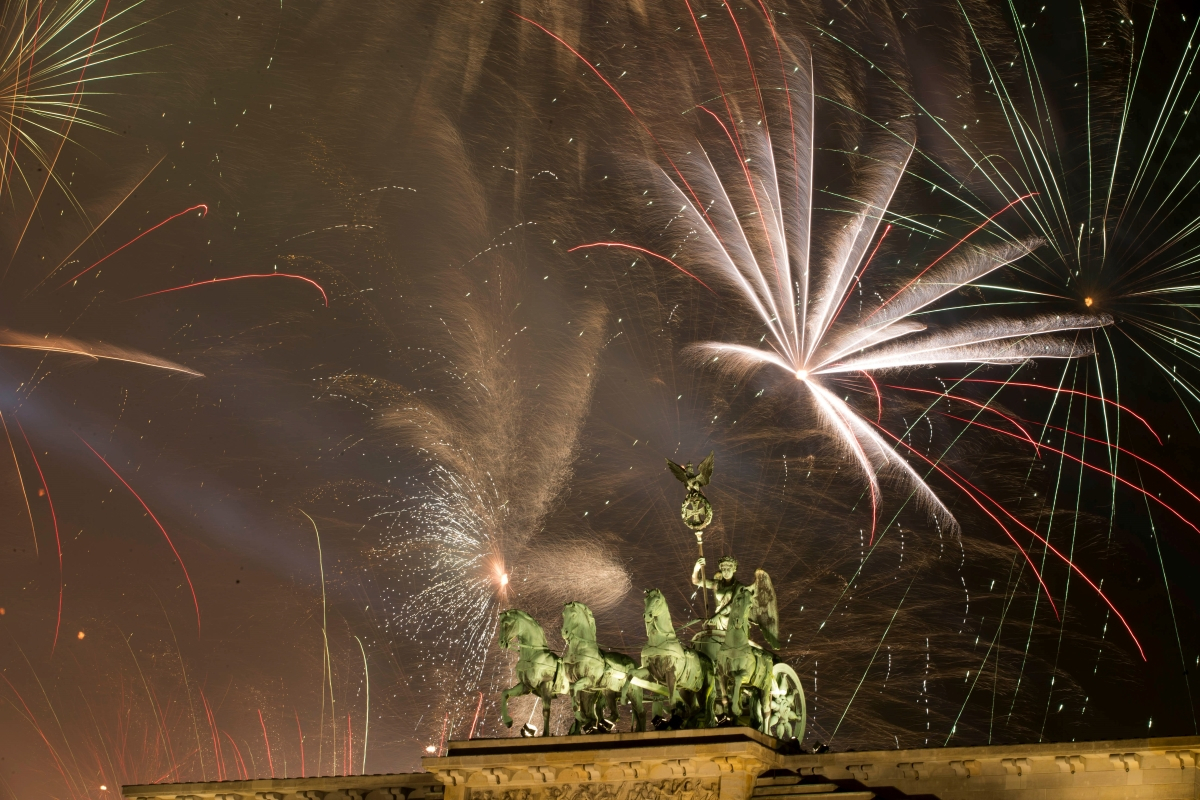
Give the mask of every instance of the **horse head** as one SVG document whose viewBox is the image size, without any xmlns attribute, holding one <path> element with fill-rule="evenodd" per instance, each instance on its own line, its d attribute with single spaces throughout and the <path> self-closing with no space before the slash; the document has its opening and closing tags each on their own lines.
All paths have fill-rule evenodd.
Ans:
<svg viewBox="0 0 1200 800">
<path fill-rule="evenodd" d="M 730 610 L 728 627 L 730 631 L 739 630 L 749 634 L 749 620 L 751 608 L 755 598 L 753 591 L 750 587 L 739 585 L 735 591 L 734 595 L 730 602 Z"/>
<path fill-rule="evenodd" d="M 596 626 L 593 614 L 589 607 L 582 603 L 574 601 L 564 605 L 562 635 L 564 640 L 575 639 L 593 644 L 596 640 Z"/>
<path fill-rule="evenodd" d="M 673 624 L 664 596 L 660 590 L 656 588 L 645 591 L 644 621 L 647 635 L 651 637 L 655 634 L 664 635 L 670 635 L 674 633 Z"/>
<path fill-rule="evenodd" d="M 521 644 L 540 646 L 545 644 L 545 636 L 537 622 L 525 612 L 515 609 L 510 609 L 502 612 L 499 617 L 498 624 L 498 642 L 501 648 L 507 650 L 519 650 Z"/>
<path fill-rule="evenodd" d="M 499 615 L 497 640 L 499 645 L 502 650 L 507 650 L 514 649 L 517 645 L 515 634 L 516 620 L 517 610 L 510 609 L 504 611 Z"/>
</svg>

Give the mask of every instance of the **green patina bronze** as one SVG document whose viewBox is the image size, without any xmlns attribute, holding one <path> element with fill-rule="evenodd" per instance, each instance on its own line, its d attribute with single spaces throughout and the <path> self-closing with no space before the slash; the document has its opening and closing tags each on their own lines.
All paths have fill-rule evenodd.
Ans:
<svg viewBox="0 0 1200 800">
<path fill-rule="evenodd" d="M 510 726 L 508 699 L 531 692 L 544 702 L 542 735 L 548 735 L 551 701 L 555 695 L 570 695 L 574 719 L 569 735 L 613 730 L 620 703 L 631 702 L 636 732 L 645 730 L 643 690 L 651 692 L 656 726 L 704 728 L 725 724 L 747 725 L 781 739 L 803 739 L 806 721 L 805 697 L 797 673 L 774 653 L 780 646 L 776 593 L 767 571 L 757 568 L 753 584 L 744 584 L 736 579 L 737 561 L 730 556 L 721 558 L 713 579 L 705 577 L 702 532 L 713 520 L 713 508 L 701 490 L 710 482 L 714 465 L 713 452 L 696 468 L 667 461 L 672 473 L 685 485 L 686 494 L 680 515 L 685 525 L 695 533 L 699 550 L 691 581 L 704 595 L 705 618 L 684 626 L 702 623 L 688 647 L 680 640 L 662 592 L 652 588 L 645 593 L 644 621 L 647 639 L 638 664 L 629 656 L 599 648 L 594 617 L 587 605 L 572 601 L 563 607 L 561 632 L 566 649 L 561 657 L 549 650 L 543 630 L 528 614 L 513 609 L 500 614 L 500 647 L 520 653 L 515 669 L 518 684 L 502 693 L 501 712 L 504 724 Z M 707 591 L 714 592 L 714 612 L 708 614 Z M 752 640 L 756 629 L 767 647 Z"/>
<path fill-rule="evenodd" d="M 591 610 L 583 603 L 571 602 L 564 605 L 562 635 L 566 648 L 562 658 L 570 688 L 575 721 L 568 735 L 610 730 L 614 727 L 617 716 L 617 697 L 626 691 L 627 678 L 637 666 L 633 659 L 623 654 L 601 650 L 597 645 L 595 620 Z M 629 691 L 632 702 L 635 731 L 645 731 L 645 716 L 641 687 L 634 686 Z M 612 715 L 611 720 L 602 713 L 605 704 Z"/>
<path fill-rule="evenodd" d="M 676 634 L 664 596 L 659 589 L 646 590 L 644 617 L 647 641 L 641 652 L 641 668 L 631 673 L 628 681 L 650 681 L 665 688 L 665 695 L 655 692 L 653 712 L 657 718 L 678 718 L 683 727 L 701 728 L 715 725 L 714 702 L 716 697 L 715 668 L 712 660 L 702 652 L 692 648 L 685 648 Z M 647 688 L 654 688 L 648 684 L 640 684 Z"/>
<path fill-rule="evenodd" d="M 551 702 L 555 695 L 564 695 L 568 693 L 568 684 L 561 658 L 549 649 L 544 630 L 528 613 L 510 608 L 499 615 L 498 638 L 501 649 L 518 651 L 518 660 L 515 667 L 517 684 L 501 694 L 501 720 L 506 727 L 511 727 L 513 721 L 507 711 L 510 698 L 532 693 L 541 699 L 543 707 L 543 722 L 542 735 L 548 735 L 550 727 Z"/>
</svg>

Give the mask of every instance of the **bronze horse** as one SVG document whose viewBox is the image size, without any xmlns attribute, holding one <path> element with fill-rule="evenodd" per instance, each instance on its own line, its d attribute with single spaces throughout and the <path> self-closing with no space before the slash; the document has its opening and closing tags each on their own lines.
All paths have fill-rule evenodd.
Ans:
<svg viewBox="0 0 1200 800">
<path fill-rule="evenodd" d="M 571 602 L 564 605 L 562 634 L 566 646 L 563 661 L 569 684 L 575 719 L 569 735 L 584 733 L 603 728 L 611 729 L 617 718 L 617 701 L 619 697 L 623 700 L 627 676 L 637 668 L 633 659 L 622 654 L 601 650 L 596 643 L 596 624 L 591 610 L 583 603 Z M 645 714 L 641 687 L 634 686 L 628 693 L 631 697 L 635 731 L 645 731 Z M 612 719 L 606 719 L 601 710 L 606 701 Z"/>
<path fill-rule="evenodd" d="M 518 651 L 518 659 L 515 670 L 518 683 L 501 694 L 501 720 L 506 727 L 511 727 L 513 721 L 508 712 L 508 703 L 511 698 L 531 693 L 536 695 L 541 699 L 543 707 L 543 719 L 542 736 L 549 735 L 551 709 L 551 702 L 554 696 L 568 694 L 567 677 L 561 658 L 548 648 L 545 633 L 539 624 L 529 615 L 522 611 L 511 609 L 500 613 L 498 640 L 502 649 Z"/>
<path fill-rule="evenodd" d="M 665 687 L 667 694 L 666 699 L 655 696 L 654 705 L 655 716 L 664 716 L 662 706 L 664 701 L 672 712 L 678 712 L 686 728 L 712 727 L 714 723 L 715 671 L 712 661 L 704 654 L 691 648 L 685 648 L 676 635 L 665 598 L 659 589 L 645 591 L 644 619 L 647 641 L 641 652 L 641 669 L 634 671 L 626 682 L 627 687 L 634 677 L 651 680 Z"/>
</svg>

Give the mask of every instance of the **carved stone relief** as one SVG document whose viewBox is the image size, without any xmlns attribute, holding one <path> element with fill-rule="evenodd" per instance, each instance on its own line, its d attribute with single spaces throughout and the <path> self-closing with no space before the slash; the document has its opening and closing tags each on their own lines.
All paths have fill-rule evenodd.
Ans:
<svg viewBox="0 0 1200 800">
<path fill-rule="evenodd" d="M 664 781 L 631 781 L 618 784 L 599 783 L 554 785 L 529 788 L 484 789 L 472 788 L 468 791 L 467 800 L 718 800 L 719 792 L 717 779 L 684 778 Z"/>
</svg>

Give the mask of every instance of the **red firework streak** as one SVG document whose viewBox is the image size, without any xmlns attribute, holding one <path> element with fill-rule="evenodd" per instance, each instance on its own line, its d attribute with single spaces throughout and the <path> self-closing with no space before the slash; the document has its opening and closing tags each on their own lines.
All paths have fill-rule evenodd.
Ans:
<svg viewBox="0 0 1200 800">
<path fill-rule="evenodd" d="M 780 278 L 778 262 L 770 236 L 767 230 L 757 190 L 747 167 L 743 143 L 719 76 L 696 16 L 689 0 L 684 0 L 715 79 L 726 110 L 730 125 L 727 127 L 719 117 L 704 105 L 698 106 L 701 110 L 709 114 L 723 129 L 737 157 L 755 204 L 778 282 Z M 762 122 L 766 127 L 767 121 L 756 74 L 742 33 L 731 8 L 727 7 L 746 56 L 759 104 Z M 730 135 L 730 126 L 734 135 Z"/>
<path fill-rule="evenodd" d="M 483 692 L 480 690 L 477 706 L 468 737 L 468 740 L 472 739 L 474 735 L 478 721 L 482 706 L 483 698 Z"/>
<path fill-rule="evenodd" d="M 877 423 L 881 422 L 882 412 L 882 396 L 877 383 L 871 374 L 866 370 L 862 370 L 861 373 L 871 384 L 877 401 Z"/>
<path fill-rule="evenodd" d="M 701 105 L 700 109 L 711 116 L 723 130 L 733 149 L 746 180 L 756 207 L 757 215 L 761 225 L 771 258 L 772 263 L 778 284 L 781 280 L 778 263 L 767 227 L 760 200 L 752 178 L 746 165 L 746 160 L 731 136 L 728 128 L 718 116 L 705 106 Z"/>
<path fill-rule="evenodd" d="M 617 242 L 596 242 L 587 244 L 581 244 L 569 249 L 568 252 L 574 252 L 578 250 L 599 247 L 614 247 L 628 249 L 663 260 L 681 272 L 694 280 L 715 295 L 714 291 L 699 278 L 668 257 L 644 248 L 630 244 Z"/>
<path fill-rule="evenodd" d="M 52 760 L 67 786 L 72 786 L 67 773 L 67 766 L 47 737 L 42 727 L 37 721 L 36 717 L 20 693 L 4 673 L 0 670 L 0 678 L 3 678 L 10 689 L 18 699 L 25 710 L 27 719 L 49 750 Z"/>
<path fill-rule="evenodd" d="M 221 731 L 230 742 L 234 750 L 235 766 L 241 774 L 242 779 L 248 779 L 248 771 L 245 766 L 244 762 L 239 749 L 235 741 L 227 731 Z"/>
<path fill-rule="evenodd" d="M 695 207 L 704 218 L 711 233 L 720 241 L 721 237 L 707 212 L 706 205 L 702 203 L 686 178 L 646 123 L 639 117 L 631 105 L 612 83 L 605 78 L 602 73 L 577 50 L 559 36 L 535 21 L 514 12 L 510 12 L 520 19 L 533 25 L 551 37 L 568 50 L 582 62 L 609 88 L 652 141 L 670 165 L 672 170 L 679 179 L 695 203 Z M 725 125 L 713 112 L 702 105 L 698 107 L 715 118 L 724 130 L 729 139 L 747 180 L 748 184 L 761 218 L 761 206 L 757 191 L 745 165 L 740 144 L 740 136 L 714 63 L 690 4 L 687 5 L 696 27 L 697 33 L 713 71 L 733 129 L 733 135 Z M 778 264 L 769 234 L 766 241 L 771 252 L 772 262 L 778 278 Z M 670 261 L 663 256 L 645 251 L 649 254 Z M 757 91 L 757 78 L 754 74 L 754 80 Z M 766 234 L 765 218 L 762 222 Z M 746 54 L 749 62 L 749 53 L 746 49 Z M 628 246 L 611 244 L 608 246 Z M 737 136 L 738 141 L 734 141 L 733 137 Z M 740 38 L 741 34 L 739 26 L 738 33 Z M 762 105 L 760 92 L 759 103 Z M 690 275 L 687 271 L 675 266 Z M 745 43 L 743 38 L 743 47 L 745 50 Z M 751 63 L 751 70 L 753 76 L 753 67 Z M 790 96 L 788 100 L 790 110 Z M 765 115 L 763 120 L 766 125 Z"/>
<path fill-rule="evenodd" d="M 85 440 L 77 435 L 81 442 L 101 461 L 135 498 L 151 518 L 166 540 L 176 558 L 182 570 L 192 595 L 196 613 L 198 636 L 201 629 L 201 616 L 196 593 L 188 571 L 178 551 L 165 528 L 154 513 L 140 496 L 120 474 Z"/>
<path fill-rule="evenodd" d="M 258 714 L 263 733 L 264 741 L 268 757 L 269 768 L 271 772 L 271 777 L 275 779 L 275 772 L 274 770 L 270 744 L 262 714 L 261 709 L 258 709 Z"/>
<path fill-rule="evenodd" d="M 976 497 L 975 493 L 986 499 L 1015 523 L 1046 546 L 1048 550 L 1070 567 L 1077 574 L 1095 591 L 1119 619 L 1129 634 L 1144 661 L 1147 660 L 1142 646 L 1124 617 L 1093 580 L 1085 573 L 1067 556 L 1052 545 L 1043 537 L 1009 512 L 999 503 L 958 473 L 930 459 L 883 428 L 878 427 L 883 433 L 938 471 L 956 485 L 998 525 L 1022 553 L 1037 577 L 1057 617 L 1058 613 L 1049 591 L 1027 552 L 998 518 Z M 1001 433 L 1018 438 L 1015 434 L 991 428 Z"/>
<path fill-rule="evenodd" d="M 1045 428 L 1061 432 L 1114 449 L 1131 457 L 1161 474 L 1194 499 L 1200 504 L 1200 496 L 1195 493 L 1163 468 L 1127 449 L 1104 440 L 1089 436 L 1056 426 L 1050 425 L 1044 425 Z M 1021 420 L 1030 424 L 1044 424 L 1028 420 Z"/>
<path fill-rule="evenodd" d="M 730 124 L 728 128 L 710 109 L 701 104 L 699 108 L 713 117 L 725 132 L 737 156 L 756 206 L 778 281 L 780 277 L 778 263 L 770 235 L 767 230 L 756 188 L 748 170 L 740 134 L 719 75 L 696 16 L 689 0 L 684 0 L 715 80 Z M 726 8 L 742 46 L 754 87 L 760 110 L 760 116 L 764 129 L 768 129 L 768 121 L 757 76 L 750 53 L 732 7 L 726 4 Z M 789 112 L 789 123 L 792 127 L 793 155 L 796 151 L 794 123 L 792 119 L 790 93 L 785 91 Z M 780 60 L 782 74 L 783 62 L 774 27 L 767 14 L 767 21 L 770 26 Z M 730 126 L 734 135 L 730 137 Z"/>
<path fill-rule="evenodd" d="M 52 519 L 56 542 L 59 565 L 60 579 L 60 585 L 55 632 L 52 647 L 52 656 L 55 649 L 60 630 L 63 602 L 64 587 L 63 576 L 63 555 L 56 514 L 49 489 L 35 452 L 18 418 L 16 421 L 32 457 L 44 490 Z"/>
<path fill-rule="evenodd" d="M 1090 469 L 1101 473 L 1131 488 L 1160 505 L 1195 531 L 1200 534 L 1200 528 L 1172 506 L 1148 491 L 1104 468 L 1094 465 L 1064 451 L 1043 443 L 1041 447 L 1075 462 Z M 1004 430 L 942 412 L 938 412 L 946 417 L 987 429 L 1013 438 L 1022 439 L 1022 437 Z"/>
<path fill-rule="evenodd" d="M 1131 637 L 1144 661 L 1147 660 L 1142 646 L 1125 618 L 1094 581 L 1075 564 L 1072 559 L 1053 546 L 1050 542 L 1008 511 L 1003 505 L 980 490 L 969 481 L 956 472 L 933 465 L 962 489 L 961 481 L 972 488 L 1007 516 L 1016 524 L 1039 541 L 1051 552 L 1066 564 L 1090 586 L 1119 619 Z M 910 451 L 919 455 L 918 451 L 905 445 Z M 933 462 L 922 456 L 932 466 Z"/>
<path fill-rule="evenodd" d="M 670 165 L 673 171 L 680 179 L 695 202 L 697 207 L 714 230 L 716 229 L 708 215 L 704 205 L 669 155 L 650 129 L 642 120 L 630 104 L 611 82 L 606 79 L 601 72 L 580 53 L 563 39 L 539 23 L 515 12 L 509 11 L 516 17 L 538 28 L 567 49 L 594 73 L 615 95 L 643 130 L 647 134 Z"/>
<path fill-rule="evenodd" d="M 1007 386 L 1014 386 L 1039 389 L 1084 397 L 1102 402 L 1111 405 L 1132 416 L 1144 425 L 1161 445 L 1162 441 L 1158 434 L 1145 419 L 1127 407 L 1104 397 L 1080 391 L 1030 383 L 968 378 L 959 378 L 957 379 L 947 379 L 957 382 L 962 382 L 992 384 L 1001 384 Z"/>
<path fill-rule="evenodd" d="M 282 278 L 303 281 L 314 287 L 321 293 L 326 309 L 330 304 L 325 290 L 317 281 L 302 275 L 287 273 L 272 272 L 266 273 L 248 274 L 211 279 L 159 290 L 134 297 L 129 300 L 135 300 L 201 286 L 251 279 Z"/>
<path fill-rule="evenodd" d="M 202 689 L 199 690 L 212 738 L 214 757 L 216 761 L 218 780 L 225 780 L 225 773 L 223 761 L 223 755 L 220 743 L 219 734 L 214 715 L 209 705 Z"/>
<path fill-rule="evenodd" d="M 207 216 L 208 208 L 206 204 L 200 203 L 168 217 L 104 256 L 82 271 L 59 286 L 60 289 L 72 283 L 92 270 L 114 255 L 122 251 L 147 235 L 177 218 L 203 208 L 203 216 Z"/>
<path fill-rule="evenodd" d="M 1052 596 L 1042 576 L 1026 550 L 1016 539 L 1003 523 L 970 491 L 963 484 L 971 485 L 982 496 L 988 497 L 982 491 L 964 479 L 957 480 L 951 475 L 949 470 L 938 463 L 928 458 L 883 427 L 875 426 L 891 439 L 915 454 L 936 470 L 948 478 L 987 514 L 996 523 L 1022 554 L 1032 570 L 1054 611 L 1056 618 L 1060 618 Z"/>
<path fill-rule="evenodd" d="M 1022 433 L 1024 439 L 1032 445 L 1036 454 L 1040 454 L 1038 450 L 1039 444 L 1017 420 L 986 404 L 978 402 L 968 398 L 943 392 L 896 385 L 888 385 L 889 388 L 918 393 L 938 396 L 956 400 L 994 414 L 1006 420 Z"/>
</svg>

